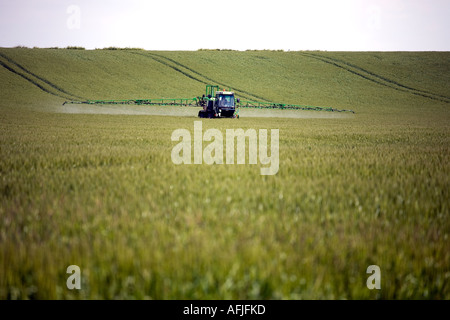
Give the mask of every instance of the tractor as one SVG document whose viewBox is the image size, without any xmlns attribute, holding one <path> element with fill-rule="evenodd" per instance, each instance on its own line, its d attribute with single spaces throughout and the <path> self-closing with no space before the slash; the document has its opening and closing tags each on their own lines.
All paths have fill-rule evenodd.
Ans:
<svg viewBox="0 0 450 320">
<path fill-rule="evenodd" d="M 206 94 L 201 97 L 198 97 L 199 104 L 203 109 L 198 112 L 198 117 L 203 118 L 220 118 L 224 117 L 229 118 L 233 118 L 240 117 L 235 113 L 236 109 L 236 103 L 240 102 L 238 98 L 236 100 L 235 97 L 234 92 L 230 91 L 220 90 L 219 86 L 211 85 L 206 85 Z"/>
</svg>

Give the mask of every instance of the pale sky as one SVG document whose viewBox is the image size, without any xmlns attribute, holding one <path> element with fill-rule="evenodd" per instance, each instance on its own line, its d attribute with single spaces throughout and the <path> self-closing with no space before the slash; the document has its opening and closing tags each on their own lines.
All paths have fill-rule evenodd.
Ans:
<svg viewBox="0 0 450 320">
<path fill-rule="evenodd" d="M 242 50 L 251 49 L 316 50 L 341 51 L 450 51 L 450 0 L 237 0 L 146 0 L 0 0 L 0 47 L 12 47 L 20 45 L 30 47 L 55 47 L 80 46 L 90 49 L 109 47 L 135 47 L 150 50 L 196 50 L 201 48 Z"/>
</svg>

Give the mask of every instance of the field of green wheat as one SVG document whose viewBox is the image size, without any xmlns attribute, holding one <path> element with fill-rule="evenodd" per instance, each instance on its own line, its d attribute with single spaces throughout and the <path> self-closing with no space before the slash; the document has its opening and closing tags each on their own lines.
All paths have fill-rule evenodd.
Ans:
<svg viewBox="0 0 450 320">
<path fill-rule="evenodd" d="M 103 50 L 0 48 L 0 299 L 450 299 L 449 187 L 450 183 L 450 52 L 374 52 L 188 51 Z M 348 109 L 356 113 L 332 113 L 324 111 L 240 110 L 240 119 L 202 119 L 203 130 L 217 129 L 225 135 L 226 129 L 279 129 L 279 169 L 276 175 L 260 175 L 261 164 L 175 165 L 170 154 L 176 143 L 170 139 L 175 129 L 186 129 L 193 133 L 198 108 L 113 105 L 62 105 L 66 101 L 96 99 L 189 98 L 204 94 L 206 84 L 216 84 L 236 92 L 238 98 Z M 67 266 L 79 265 L 81 289 L 69 289 Z M 379 265 L 381 289 L 368 289 L 368 266 Z"/>
</svg>

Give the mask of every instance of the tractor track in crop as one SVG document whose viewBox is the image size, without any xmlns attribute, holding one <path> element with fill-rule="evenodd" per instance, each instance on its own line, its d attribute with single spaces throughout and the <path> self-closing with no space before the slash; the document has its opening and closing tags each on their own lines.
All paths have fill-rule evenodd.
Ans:
<svg viewBox="0 0 450 320">
<path fill-rule="evenodd" d="M 56 85 L 46 79 L 35 74 L 4 54 L 0 53 L 0 57 L 7 61 L 0 60 L 1 67 L 2 66 L 9 71 L 21 77 L 32 84 L 40 89 L 45 92 L 61 98 L 68 99 L 74 99 L 72 98 L 80 99 L 84 99 L 86 98 L 72 94 L 68 92 Z M 54 92 L 47 88 L 41 83 L 38 82 L 42 82 L 58 92 Z M 6 64 L 9 63 L 13 65 L 21 70 L 26 74 L 20 72 L 10 65 Z"/>
<path fill-rule="evenodd" d="M 154 60 L 178 72 L 191 79 L 199 82 L 204 84 L 208 84 L 208 83 L 189 74 L 183 71 L 178 68 L 171 65 L 165 62 L 158 58 L 144 54 L 136 52 L 129 52 L 129 53 L 143 56 Z"/>
<path fill-rule="evenodd" d="M 211 82 L 211 81 L 218 84 L 219 85 L 225 87 L 227 87 L 237 92 L 240 92 L 243 97 L 242 93 L 248 97 L 246 98 L 254 99 L 254 98 L 262 100 L 268 102 L 272 102 L 264 98 L 243 90 L 229 85 L 229 84 L 222 83 L 208 77 L 196 71 L 191 68 L 184 65 L 170 58 L 159 55 L 158 54 L 150 53 L 151 55 L 155 55 L 165 59 L 173 63 L 190 71 L 206 79 Z"/>
<path fill-rule="evenodd" d="M 433 97 L 445 99 L 440 101 L 449 102 L 450 102 L 450 97 L 434 93 L 429 91 L 423 90 L 418 89 L 404 85 L 398 82 L 379 75 L 367 70 L 339 59 L 333 58 L 328 57 L 329 60 L 332 60 L 338 63 L 341 63 L 355 69 L 368 74 L 383 81 L 387 82 L 399 87 L 413 92 L 410 93 L 417 93 L 427 95 L 429 95 L 431 99 Z"/>
<path fill-rule="evenodd" d="M 379 75 L 367 70 L 360 67 L 339 59 L 327 57 L 318 54 L 308 53 L 302 53 L 303 55 L 323 62 L 334 66 L 340 68 L 357 76 L 367 80 L 392 89 L 408 93 L 443 102 L 450 103 L 450 97 L 445 96 L 437 94 L 431 92 L 410 87 L 395 81 Z"/>
<path fill-rule="evenodd" d="M 50 91 L 42 86 L 38 83 L 32 79 L 27 76 L 23 74 L 18 72 L 0 60 L 0 65 L 9 71 L 21 77 L 33 85 L 37 87 L 41 90 L 52 95 L 62 98 L 68 98 Z"/>
<path fill-rule="evenodd" d="M 219 85 L 225 87 L 229 88 L 234 91 L 241 94 L 242 97 L 252 100 L 256 98 L 267 102 L 271 102 L 271 101 L 253 94 L 226 84 L 217 81 L 204 75 L 199 72 L 172 59 L 153 53 L 149 53 L 145 54 L 136 52 L 131 52 L 129 53 L 140 55 L 154 60 L 190 78 L 203 84 L 209 84 L 214 83 Z M 205 80 L 200 79 L 184 71 L 179 69 L 178 67 L 183 68 Z M 177 65 L 175 66 L 171 64 Z"/>
</svg>

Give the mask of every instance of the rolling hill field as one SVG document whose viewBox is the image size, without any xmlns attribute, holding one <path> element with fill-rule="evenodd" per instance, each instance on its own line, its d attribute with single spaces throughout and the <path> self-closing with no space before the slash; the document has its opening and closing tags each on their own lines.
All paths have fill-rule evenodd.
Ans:
<svg viewBox="0 0 450 320">
<path fill-rule="evenodd" d="M 0 48 L 0 299 L 450 299 L 449 191 L 450 177 L 450 52 L 340 52 L 226 51 L 210 50 L 188 51 L 152 51 L 111 48 L 107 50 Z M 261 164 L 173 164 L 170 153 L 177 143 L 170 139 L 176 129 L 188 129 L 192 134 L 199 108 L 110 105 L 83 105 L 62 103 L 92 99 L 191 98 L 204 94 L 206 83 L 233 90 L 240 99 L 329 107 L 355 111 L 351 113 L 312 111 L 241 109 L 239 119 L 202 119 L 203 131 L 217 129 L 225 135 L 227 129 L 279 130 L 279 171 L 274 175 L 260 175 Z M 68 289 L 68 266 L 80 266 L 81 289 Z M 381 289 L 368 288 L 368 266 L 379 265 Z"/>
</svg>

